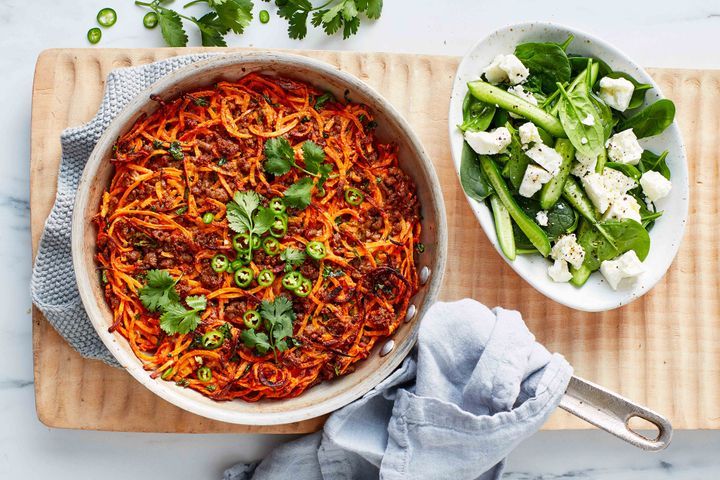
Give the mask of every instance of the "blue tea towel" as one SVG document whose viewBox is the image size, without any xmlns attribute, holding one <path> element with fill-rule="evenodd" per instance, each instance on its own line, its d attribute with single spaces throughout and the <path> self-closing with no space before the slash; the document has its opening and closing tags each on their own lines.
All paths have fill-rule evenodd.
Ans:
<svg viewBox="0 0 720 480">
<path fill-rule="evenodd" d="M 386 380 L 359 400 L 332 414 L 321 432 L 308 435 L 277 448 L 258 465 L 236 465 L 225 472 L 224 480 L 266 480 L 282 478 L 309 480 L 354 480 L 358 479 L 413 480 L 423 479 L 484 480 L 500 478 L 506 456 L 522 441 L 537 431 L 559 404 L 572 374 L 572 368 L 561 355 L 549 353 L 530 333 L 518 312 L 497 308 L 492 311 L 476 301 L 466 299 L 452 303 L 435 303 L 422 320 L 416 351 Z"/>
</svg>

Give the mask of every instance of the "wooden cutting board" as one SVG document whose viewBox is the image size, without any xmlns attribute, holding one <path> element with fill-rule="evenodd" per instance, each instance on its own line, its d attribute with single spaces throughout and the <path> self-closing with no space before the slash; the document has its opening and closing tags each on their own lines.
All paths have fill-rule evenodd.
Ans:
<svg viewBox="0 0 720 480">
<path fill-rule="evenodd" d="M 678 256 L 665 278 L 647 295 L 627 307 L 605 313 L 592 314 L 574 311 L 548 300 L 515 274 L 492 248 L 467 205 L 453 167 L 448 142 L 447 114 L 450 89 L 459 58 L 397 54 L 305 51 L 300 53 L 334 64 L 364 80 L 379 91 L 405 115 L 421 139 L 439 174 L 448 212 L 450 253 L 441 298 L 448 301 L 470 296 L 490 306 L 500 305 L 521 310 L 532 331 L 549 350 L 562 353 L 575 366 L 576 374 L 612 389 L 669 417 L 676 429 L 720 428 L 720 304 L 718 291 L 720 268 L 720 231 L 717 227 L 720 153 L 720 71 L 651 69 L 651 73 L 668 97 L 675 101 L 689 159 L 692 198 L 688 228 Z M 84 359 L 72 350 L 34 307 L 33 312 L 33 335 L 36 406 L 39 419 L 50 427 L 108 430 L 160 432 L 254 432 L 299 433 L 318 429 L 324 418 L 294 424 L 260 428 L 219 423 L 182 411 L 151 393 L 122 370 Z M 32 248 L 34 253 L 54 198 L 60 154 L 59 135 L 63 129 L 88 121 L 98 109 L 107 73 L 116 68 L 143 64 L 178 54 L 191 53 L 201 49 L 78 49 L 44 51 L 38 59 L 33 90 L 31 177 Z M 559 410 L 545 427 L 549 429 L 589 429 L 589 425 Z"/>
</svg>

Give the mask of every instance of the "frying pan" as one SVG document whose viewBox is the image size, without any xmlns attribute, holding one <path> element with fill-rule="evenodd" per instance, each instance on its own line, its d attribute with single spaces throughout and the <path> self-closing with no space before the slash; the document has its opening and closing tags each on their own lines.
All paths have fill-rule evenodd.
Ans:
<svg viewBox="0 0 720 480">
<path fill-rule="evenodd" d="M 138 381 L 160 397 L 183 409 L 214 420 L 247 425 L 270 425 L 292 423 L 316 417 L 338 409 L 365 394 L 390 374 L 402 361 L 415 343 L 420 318 L 436 298 L 441 284 L 447 252 L 447 228 L 444 204 L 438 180 L 431 162 L 410 126 L 391 104 L 357 78 L 323 62 L 296 55 L 258 52 L 218 55 L 180 69 L 166 76 L 132 101 L 112 122 L 100 138 L 86 165 L 78 189 L 72 223 L 72 251 L 74 268 L 79 290 L 86 312 L 101 339 L 120 364 Z M 296 398 L 255 402 L 216 402 L 196 392 L 150 376 L 122 336 L 107 331 L 112 322 L 112 314 L 105 301 L 94 257 L 96 249 L 96 230 L 91 222 L 113 173 L 112 165 L 107 161 L 116 140 L 142 115 L 152 112 L 157 106 L 149 97 L 155 95 L 165 100 L 171 99 L 186 91 L 211 85 L 222 80 L 234 80 L 253 72 L 288 77 L 311 83 L 340 97 L 349 96 L 354 101 L 369 105 L 378 123 L 377 135 L 381 139 L 398 144 L 400 165 L 416 184 L 423 215 L 421 240 L 426 248 L 419 258 L 421 288 L 413 298 L 405 321 L 391 339 L 376 346 L 367 359 L 359 364 L 354 373 L 315 386 Z M 668 444 L 672 430 L 668 421 L 659 415 L 586 381 L 573 377 L 561 407 L 635 445 L 648 450 L 660 450 Z M 647 438 L 629 428 L 629 419 L 634 416 L 644 418 L 657 426 L 660 435 L 654 439 Z"/>
</svg>

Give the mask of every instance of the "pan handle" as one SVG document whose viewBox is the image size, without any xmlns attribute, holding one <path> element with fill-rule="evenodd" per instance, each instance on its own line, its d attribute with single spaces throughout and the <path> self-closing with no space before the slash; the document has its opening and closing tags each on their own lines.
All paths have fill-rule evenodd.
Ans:
<svg viewBox="0 0 720 480">
<path fill-rule="evenodd" d="M 570 381 L 565 394 L 560 403 L 561 408 L 639 448 L 650 451 L 658 451 L 667 447 L 671 441 L 672 433 L 672 426 L 666 418 L 652 411 L 589 381 L 573 376 Z M 658 431 L 657 437 L 653 439 L 647 437 L 631 429 L 628 422 L 632 417 L 638 417 L 651 423 L 657 427 Z"/>
</svg>

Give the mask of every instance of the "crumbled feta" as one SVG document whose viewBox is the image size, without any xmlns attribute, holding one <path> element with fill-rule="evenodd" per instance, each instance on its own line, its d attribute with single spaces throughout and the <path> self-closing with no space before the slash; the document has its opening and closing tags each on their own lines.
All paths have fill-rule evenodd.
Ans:
<svg viewBox="0 0 720 480">
<path fill-rule="evenodd" d="M 524 174 L 519 190 L 519 194 L 528 198 L 532 197 L 535 193 L 541 189 L 543 184 L 547 183 L 552 177 L 552 175 L 544 169 L 535 165 L 529 164 Z"/>
<path fill-rule="evenodd" d="M 644 271 L 642 263 L 633 249 L 612 260 L 608 260 L 601 262 L 600 271 L 613 289 L 616 291 L 622 280 L 631 278 L 634 279 Z"/>
<path fill-rule="evenodd" d="M 595 171 L 597 164 L 597 157 L 587 157 L 576 151 L 575 159 L 577 160 L 573 164 L 571 168 L 571 174 L 581 178 Z"/>
<path fill-rule="evenodd" d="M 557 240 L 551 251 L 551 257 L 556 260 L 562 259 L 566 261 L 576 268 L 580 268 L 582 266 L 585 256 L 585 252 L 582 246 L 577 243 L 575 234 L 569 234 L 561 237 Z"/>
<path fill-rule="evenodd" d="M 524 100 L 531 104 L 536 106 L 538 105 L 538 101 L 532 93 L 527 91 L 520 85 L 515 85 L 515 86 L 508 88 L 507 92 Z M 519 115 L 509 112 L 510 117 L 518 119 L 523 117 Z"/>
<path fill-rule="evenodd" d="M 631 82 L 624 78 L 617 78 L 603 77 L 599 83 L 600 87 L 599 94 L 600 98 L 610 107 L 621 112 L 627 109 L 631 100 L 634 90 L 634 86 Z"/>
<path fill-rule="evenodd" d="M 464 135 L 465 139 L 475 152 L 482 155 L 492 155 L 502 153 L 511 142 L 511 136 L 509 130 L 503 126 L 490 131 L 473 132 L 467 131 Z"/>
<path fill-rule="evenodd" d="M 486 80 L 493 84 L 503 83 L 507 81 L 513 85 L 520 84 L 526 80 L 530 72 L 514 54 L 505 55 L 499 54 L 494 59 L 490 65 L 485 68 L 484 73 Z"/>
<path fill-rule="evenodd" d="M 588 126 L 592 126 L 595 125 L 595 119 L 593 115 L 592 114 L 588 114 L 585 118 L 581 120 L 581 123 Z M 585 139 L 586 142 L 588 140 L 584 137 Z"/>
<path fill-rule="evenodd" d="M 555 261 L 548 269 L 548 274 L 553 281 L 558 283 L 562 283 L 567 282 L 572 278 L 572 274 L 569 271 L 567 262 L 561 259 Z"/>
<path fill-rule="evenodd" d="M 632 195 L 624 194 L 612 200 L 611 204 L 603 217 L 604 220 L 617 219 L 615 220 L 631 219 L 641 223 L 640 206 L 636 199 Z"/>
<path fill-rule="evenodd" d="M 548 216 L 547 211 L 541 210 L 536 215 L 536 219 L 537 223 L 541 226 L 547 226 L 548 224 Z"/>
<path fill-rule="evenodd" d="M 665 178 L 663 175 L 656 171 L 646 171 L 641 177 L 639 181 L 644 193 L 651 202 L 654 202 L 666 196 L 670 193 L 672 186 L 671 181 Z"/>
<path fill-rule="evenodd" d="M 612 193 L 606 189 L 603 176 L 595 172 L 593 172 L 583 177 L 582 178 L 582 183 L 586 193 L 594 205 L 600 213 L 604 213 L 608 208 L 613 197 Z"/>
<path fill-rule="evenodd" d="M 522 125 L 518 129 L 520 140 L 522 145 L 527 145 L 531 143 L 543 143 L 541 138 L 537 127 L 531 122 L 527 122 Z"/>
<path fill-rule="evenodd" d="M 643 150 L 642 146 L 640 145 L 636 136 L 632 129 L 628 129 L 612 136 L 607 143 L 607 149 L 608 157 L 613 161 L 624 164 L 635 165 L 639 163 Z"/>
<path fill-rule="evenodd" d="M 606 189 L 614 193 L 618 196 L 626 193 L 637 186 L 636 181 L 617 170 L 609 168 L 604 168 L 602 174 Z"/>
<path fill-rule="evenodd" d="M 527 151 L 526 155 L 553 175 L 553 176 L 558 174 L 562 161 L 562 157 L 554 148 L 541 144 L 535 144 L 532 148 Z"/>
</svg>

